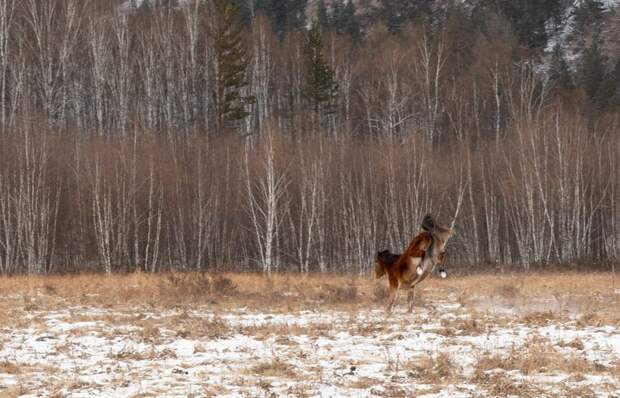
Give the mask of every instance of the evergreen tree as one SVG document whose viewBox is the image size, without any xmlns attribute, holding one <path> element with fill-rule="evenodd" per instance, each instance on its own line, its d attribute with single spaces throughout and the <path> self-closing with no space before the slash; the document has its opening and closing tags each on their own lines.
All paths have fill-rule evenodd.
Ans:
<svg viewBox="0 0 620 398">
<path fill-rule="evenodd" d="M 324 0 L 319 0 L 319 2 L 317 8 L 317 18 L 319 25 L 322 29 L 327 29 L 330 25 L 330 19 L 329 17 L 327 8 L 325 3 Z"/>
<path fill-rule="evenodd" d="M 238 6 L 229 0 L 213 0 L 211 30 L 215 55 L 215 67 L 216 81 L 214 93 L 214 99 L 216 107 L 216 117 L 218 128 L 233 126 L 245 118 L 248 114 L 246 107 L 254 101 L 254 97 L 244 95 L 243 90 L 248 84 L 246 77 L 246 72 L 250 62 L 243 35 L 243 24 L 240 19 Z"/>
<path fill-rule="evenodd" d="M 584 0 L 573 10 L 574 20 L 574 27 L 576 32 L 583 33 L 593 28 L 592 33 L 596 35 L 599 31 L 604 10 L 604 3 L 600 0 Z"/>
<path fill-rule="evenodd" d="M 602 110 L 606 107 L 613 93 L 606 83 L 608 79 L 605 68 L 605 59 L 601 52 L 595 39 L 590 47 L 586 49 L 583 56 L 580 74 L 580 82 L 589 100 L 597 109 Z"/>
<path fill-rule="evenodd" d="M 549 81 L 556 87 L 562 89 L 570 89 L 574 87 L 572 80 L 570 69 L 566 61 L 560 44 L 558 42 L 554 47 L 550 63 L 549 74 Z"/>
<path fill-rule="evenodd" d="M 335 32 L 340 35 L 347 34 L 351 36 L 355 42 L 361 38 L 361 25 L 356 14 L 355 6 L 351 0 L 347 0 L 346 5 L 343 0 L 334 0 L 332 3 L 332 19 Z"/>
<path fill-rule="evenodd" d="M 361 24 L 357 15 L 355 6 L 352 0 L 348 0 L 345 6 L 343 14 L 345 30 L 352 38 L 356 42 L 360 40 L 362 35 Z"/>
<path fill-rule="evenodd" d="M 307 34 L 304 50 L 306 69 L 306 78 L 304 90 L 304 94 L 306 98 L 315 112 L 333 112 L 333 108 L 337 95 L 338 86 L 335 80 L 335 74 L 324 58 L 321 30 L 317 22 L 314 22 Z"/>
<path fill-rule="evenodd" d="M 294 29 L 302 29 L 306 28 L 307 21 L 306 14 L 308 0 L 289 0 L 290 2 L 288 16 L 288 26 Z"/>
<path fill-rule="evenodd" d="M 445 37 L 450 49 L 449 53 L 450 59 L 446 64 L 449 76 L 459 76 L 467 71 L 476 58 L 473 51 L 475 47 L 475 42 L 479 33 L 479 25 L 460 7 L 454 6 L 449 8 L 444 25 Z"/>
<path fill-rule="evenodd" d="M 341 34 L 345 31 L 344 10 L 344 4 L 343 0 L 333 0 L 331 6 L 331 18 L 333 27 L 337 34 Z"/>
<path fill-rule="evenodd" d="M 272 22 L 274 30 L 281 39 L 288 29 L 301 29 L 305 27 L 306 23 L 306 10 L 308 0 L 261 0 L 257 2 L 257 8 L 263 10 L 267 16 Z"/>
<path fill-rule="evenodd" d="M 561 2 L 558 0 L 548 0 L 544 1 L 534 0 L 500 0 L 499 5 L 502 13 L 509 19 L 518 38 L 520 44 L 529 48 L 543 48 L 547 42 L 546 22 L 554 17 L 561 12 Z"/>
<path fill-rule="evenodd" d="M 420 18 L 430 17 L 432 10 L 432 0 L 380 0 L 380 4 L 379 11 L 384 22 L 391 33 L 399 33 L 405 24 L 409 21 Z"/>
</svg>

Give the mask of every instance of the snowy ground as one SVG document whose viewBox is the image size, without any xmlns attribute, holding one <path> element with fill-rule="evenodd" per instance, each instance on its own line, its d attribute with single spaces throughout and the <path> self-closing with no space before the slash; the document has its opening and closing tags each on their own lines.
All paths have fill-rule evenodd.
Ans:
<svg viewBox="0 0 620 398">
<path fill-rule="evenodd" d="M 521 396 L 620 396 L 620 332 L 613 326 L 589 325 L 569 311 L 518 313 L 510 306 L 461 305 L 457 296 L 416 307 L 414 314 L 404 314 L 402 306 L 388 318 L 382 310 L 324 310 L 283 313 L 254 312 L 243 308 L 215 313 L 207 306 L 159 311 L 140 309 L 108 309 L 101 307 L 77 306 L 59 310 L 39 310 L 34 306 L 10 324 L 0 325 L 0 397 L 28 396 L 109 397 L 152 396 L 319 396 L 323 397 L 416 396 L 438 397 Z"/>
</svg>

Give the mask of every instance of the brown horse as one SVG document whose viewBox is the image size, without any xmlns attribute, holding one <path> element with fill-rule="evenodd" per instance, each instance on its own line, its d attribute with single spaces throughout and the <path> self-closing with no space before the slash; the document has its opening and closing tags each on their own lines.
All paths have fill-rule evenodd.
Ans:
<svg viewBox="0 0 620 398">
<path fill-rule="evenodd" d="M 454 233 L 454 229 L 436 225 L 431 215 L 426 215 L 421 226 L 423 231 L 415 236 L 403 254 L 394 254 L 386 250 L 377 253 L 375 272 L 377 279 L 387 274 L 389 283 L 389 302 L 387 310 L 391 311 L 395 303 L 398 289 L 405 287 L 409 288 L 408 299 L 410 313 L 413 309 L 413 295 L 415 287 L 432 273 L 436 265 L 441 264 L 445 256 L 445 246 L 448 240 Z"/>
</svg>

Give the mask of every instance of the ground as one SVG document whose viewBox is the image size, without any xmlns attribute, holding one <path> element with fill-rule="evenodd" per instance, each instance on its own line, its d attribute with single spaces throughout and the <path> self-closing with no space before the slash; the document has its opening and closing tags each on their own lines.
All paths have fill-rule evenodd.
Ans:
<svg viewBox="0 0 620 398">
<path fill-rule="evenodd" d="M 513 396 L 620 397 L 620 294 L 610 274 L 547 274 L 459 277 L 425 282 L 417 296 L 413 314 L 406 313 L 403 293 L 393 314 L 386 315 L 386 281 L 330 275 L 274 275 L 270 277 L 246 274 L 133 274 L 121 276 L 27 277 L 0 278 L 0 397 L 32 396 L 73 397 L 221 396 L 362 397 L 378 396 L 475 397 Z"/>
</svg>

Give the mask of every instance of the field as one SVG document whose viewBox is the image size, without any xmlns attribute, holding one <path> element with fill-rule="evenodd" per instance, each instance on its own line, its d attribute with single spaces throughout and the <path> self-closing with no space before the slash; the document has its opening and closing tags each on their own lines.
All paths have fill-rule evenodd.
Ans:
<svg viewBox="0 0 620 398">
<path fill-rule="evenodd" d="M 463 397 L 498 396 L 543 397 L 619 397 L 620 389 L 620 291 L 614 287 L 611 274 L 545 274 L 457 277 L 425 282 L 417 294 L 414 314 L 405 313 L 405 294 L 401 294 L 393 315 L 385 315 L 386 281 L 347 276 L 278 274 L 270 277 L 250 274 L 173 274 L 151 275 L 138 273 L 120 276 L 12 277 L 0 278 L 0 397 L 34 396 L 65 397 L 110 396 L 119 397 L 202 396 L 301 397 L 310 396 Z"/>
</svg>

